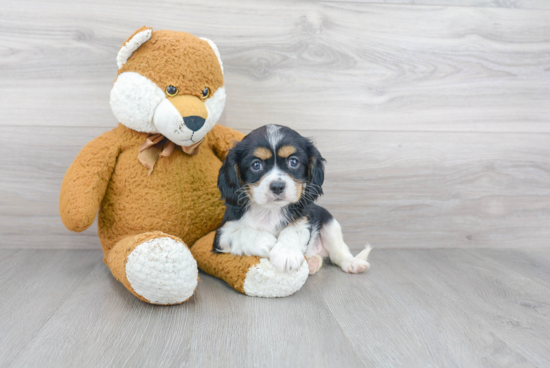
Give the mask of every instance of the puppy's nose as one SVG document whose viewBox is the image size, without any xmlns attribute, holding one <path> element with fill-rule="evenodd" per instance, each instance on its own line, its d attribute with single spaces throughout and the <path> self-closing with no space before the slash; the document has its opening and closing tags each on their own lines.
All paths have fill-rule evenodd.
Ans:
<svg viewBox="0 0 550 368">
<path fill-rule="evenodd" d="M 205 119 L 199 116 L 186 116 L 188 117 L 183 117 L 184 124 L 191 130 L 193 131 L 197 131 L 202 128 L 205 122 Z"/>
<path fill-rule="evenodd" d="M 279 182 L 272 182 L 270 185 L 270 189 L 273 193 L 278 195 L 282 193 L 284 191 L 285 187 L 285 183 L 281 181 L 277 181 Z"/>
</svg>

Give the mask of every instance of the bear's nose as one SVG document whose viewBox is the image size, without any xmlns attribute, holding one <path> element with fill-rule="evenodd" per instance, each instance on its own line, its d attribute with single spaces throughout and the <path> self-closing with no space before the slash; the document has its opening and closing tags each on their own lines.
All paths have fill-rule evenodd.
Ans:
<svg viewBox="0 0 550 368">
<path fill-rule="evenodd" d="M 205 119 L 199 116 L 186 116 L 188 117 L 183 117 L 184 124 L 191 130 L 193 131 L 197 131 L 202 128 L 205 122 Z"/>
<path fill-rule="evenodd" d="M 285 183 L 281 181 L 277 181 L 279 182 L 272 182 L 270 185 L 270 189 L 274 194 L 279 195 L 284 191 L 285 187 Z"/>
</svg>

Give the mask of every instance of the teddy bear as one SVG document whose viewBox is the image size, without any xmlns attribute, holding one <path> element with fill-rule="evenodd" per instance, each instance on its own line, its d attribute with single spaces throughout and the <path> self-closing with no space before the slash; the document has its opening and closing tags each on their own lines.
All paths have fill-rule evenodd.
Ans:
<svg viewBox="0 0 550 368">
<path fill-rule="evenodd" d="M 164 30 L 153 31 L 151 27 L 141 27 L 124 42 L 116 57 L 118 72 L 110 94 L 110 105 L 115 116 L 119 122 L 118 126 L 89 142 L 81 151 L 68 169 L 62 182 L 59 205 L 62 222 L 70 231 L 81 232 L 88 228 L 98 213 L 98 233 L 104 255 L 104 261 L 116 279 L 134 295 L 145 302 L 163 305 L 179 304 L 189 300 L 198 286 L 198 268 L 225 281 L 236 290 L 251 296 L 272 297 L 288 296 L 300 289 L 307 279 L 308 271 L 307 262 L 295 273 L 278 273 L 267 259 L 216 253 L 212 251 L 214 232 L 221 224 L 225 209 L 217 187 L 218 173 L 227 152 L 244 134 L 217 124 L 224 108 L 226 97 L 223 68 L 218 49 L 212 41 L 183 32 Z"/>
</svg>

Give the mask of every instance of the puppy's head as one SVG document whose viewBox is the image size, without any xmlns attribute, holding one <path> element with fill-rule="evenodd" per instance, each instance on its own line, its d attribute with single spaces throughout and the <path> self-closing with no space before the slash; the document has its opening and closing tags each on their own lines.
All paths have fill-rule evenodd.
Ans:
<svg viewBox="0 0 550 368">
<path fill-rule="evenodd" d="M 268 125 L 257 129 L 249 134 L 235 147 L 228 154 L 220 171 L 218 186 L 222 196 L 227 204 L 242 207 L 250 203 L 266 206 L 284 207 L 291 204 L 300 203 L 307 204 L 313 202 L 323 193 L 321 187 L 324 180 L 324 160 L 320 153 L 311 141 L 290 128 L 277 125 Z"/>
</svg>

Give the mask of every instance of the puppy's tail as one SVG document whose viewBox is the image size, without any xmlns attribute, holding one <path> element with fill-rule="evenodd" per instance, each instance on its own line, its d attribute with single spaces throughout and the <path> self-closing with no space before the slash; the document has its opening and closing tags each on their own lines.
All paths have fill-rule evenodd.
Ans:
<svg viewBox="0 0 550 368">
<path fill-rule="evenodd" d="M 372 249 L 372 248 L 367 242 L 365 249 L 355 256 L 355 258 L 360 259 L 367 261 L 368 256 L 370 252 Z"/>
</svg>

